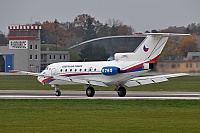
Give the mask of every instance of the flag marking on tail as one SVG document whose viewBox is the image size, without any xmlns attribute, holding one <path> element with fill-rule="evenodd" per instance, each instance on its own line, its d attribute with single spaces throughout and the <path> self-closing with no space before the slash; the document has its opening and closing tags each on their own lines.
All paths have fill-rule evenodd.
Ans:
<svg viewBox="0 0 200 133">
<path fill-rule="evenodd" d="M 146 52 L 148 52 L 149 49 L 148 45 L 144 45 L 143 50 Z"/>
</svg>

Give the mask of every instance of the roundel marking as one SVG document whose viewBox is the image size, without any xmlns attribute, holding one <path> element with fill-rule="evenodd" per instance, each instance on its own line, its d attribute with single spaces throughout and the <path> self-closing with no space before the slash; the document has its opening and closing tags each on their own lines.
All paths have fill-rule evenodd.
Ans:
<svg viewBox="0 0 200 133">
<path fill-rule="evenodd" d="M 147 45 L 144 45 L 143 50 L 146 52 L 148 52 L 149 48 Z"/>
</svg>

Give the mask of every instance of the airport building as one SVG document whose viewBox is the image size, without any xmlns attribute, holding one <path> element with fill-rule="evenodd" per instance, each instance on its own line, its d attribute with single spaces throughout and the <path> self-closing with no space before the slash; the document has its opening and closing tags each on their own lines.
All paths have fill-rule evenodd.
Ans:
<svg viewBox="0 0 200 133">
<path fill-rule="evenodd" d="M 41 51 L 41 44 L 40 31 L 42 27 L 37 25 L 20 25 L 18 26 L 8 26 L 9 34 L 8 33 L 9 44 L 6 46 L 0 46 L 0 72 L 8 72 L 13 69 L 26 71 L 39 72 L 43 69 L 49 64 L 56 62 L 63 62 L 68 61 L 70 60 L 70 56 L 68 51 Z"/>
</svg>

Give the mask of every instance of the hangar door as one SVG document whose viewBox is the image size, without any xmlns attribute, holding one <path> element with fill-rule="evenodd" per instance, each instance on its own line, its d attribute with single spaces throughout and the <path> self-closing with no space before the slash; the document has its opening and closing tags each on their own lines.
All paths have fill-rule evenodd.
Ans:
<svg viewBox="0 0 200 133">
<path fill-rule="evenodd" d="M 6 55 L 5 56 L 5 72 L 10 72 L 8 71 L 13 70 L 13 54 L 8 54 Z"/>
</svg>

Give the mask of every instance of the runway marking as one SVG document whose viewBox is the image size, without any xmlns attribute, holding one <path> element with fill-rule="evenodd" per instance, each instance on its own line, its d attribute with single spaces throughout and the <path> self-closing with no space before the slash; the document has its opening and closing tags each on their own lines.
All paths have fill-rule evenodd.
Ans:
<svg viewBox="0 0 200 133">
<path fill-rule="evenodd" d="M 162 96 L 156 97 L 151 96 L 145 97 L 137 97 L 139 96 L 135 97 L 94 97 L 78 96 L 58 96 L 60 97 L 52 96 L 28 96 L 24 95 L 26 96 L 16 95 L 3 95 L 5 96 L 0 96 L 0 99 L 89 99 L 93 100 L 98 99 L 110 99 L 119 100 L 134 99 L 153 99 L 151 100 L 155 99 L 160 100 L 158 99 L 163 100 L 171 99 L 178 100 L 178 99 L 185 100 L 200 100 L 200 97 L 170 97 L 172 96 L 166 97 L 160 97 Z"/>
<path fill-rule="evenodd" d="M 137 91 L 127 91 L 127 95 L 124 97 L 118 97 L 117 93 L 113 91 L 96 91 L 96 93 L 94 97 L 88 97 L 85 95 L 85 91 L 62 91 L 62 96 L 56 97 L 58 96 L 53 95 L 53 92 L 49 90 L 44 90 L 40 91 L 36 90 L 0 90 L 0 99 L 92 99 L 90 100 L 97 99 L 113 99 L 117 100 L 134 99 L 155 99 L 159 100 L 170 99 L 176 99 L 195 100 L 200 100 L 200 92 L 169 92 L 159 91 L 155 92 Z"/>
</svg>

